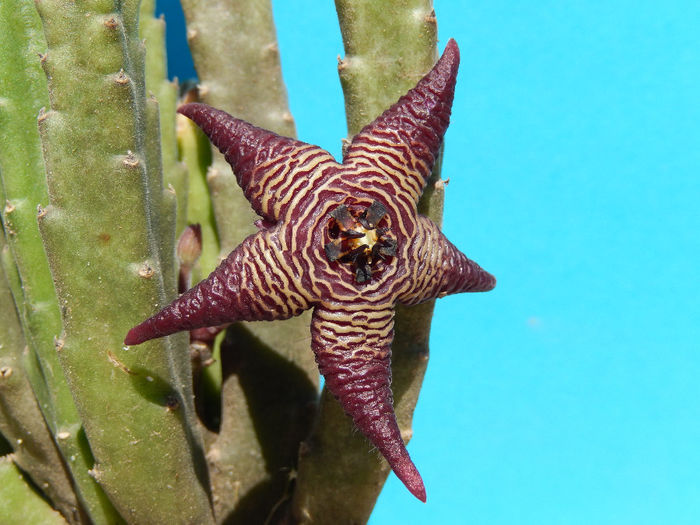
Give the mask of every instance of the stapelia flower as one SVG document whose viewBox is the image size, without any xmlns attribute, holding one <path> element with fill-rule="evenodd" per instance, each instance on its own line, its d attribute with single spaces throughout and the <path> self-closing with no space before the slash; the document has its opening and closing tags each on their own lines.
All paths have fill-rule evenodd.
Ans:
<svg viewBox="0 0 700 525">
<path fill-rule="evenodd" d="M 125 343 L 131 345 L 179 331 L 233 322 L 286 319 L 312 308 L 311 346 L 325 383 L 361 432 L 378 448 L 399 478 L 415 496 L 425 502 L 425 486 L 402 441 L 393 409 L 390 361 L 395 304 L 413 305 L 453 293 L 487 291 L 495 287 L 495 279 L 450 243 L 431 220 L 418 214 L 417 203 L 427 182 L 449 122 L 459 60 L 458 44 L 450 40 L 440 61 L 412 90 L 354 137 L 340 164 L 321 148 L 263 130 L 204 104 L 185 104 L 178 111 L 196 122 L 225 156 L 252 207 L 261 217 L 259 231 L 245 239 L 207 279 L 128 333 Z"/>
</svg>

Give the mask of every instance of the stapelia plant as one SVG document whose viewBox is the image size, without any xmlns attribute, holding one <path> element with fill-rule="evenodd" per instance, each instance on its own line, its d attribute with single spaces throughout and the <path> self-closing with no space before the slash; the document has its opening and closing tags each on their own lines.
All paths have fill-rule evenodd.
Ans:
<svg viewBox="0 0 700 525">
<path fill-rule="evenodd" d="M 442 58 L 418 85 L 353 138 L 340 165 L 323 149 L 255 127 L 204 104 L 187 104 L 178 110 L 196 122 L 225 156 L 257 215 L 260 231 L 248 238 L 205 280 L 128 333 L 124 344 L 133 345 L 181 331 L 233 322 L 287 319 L 313 307 L 311 346 L 327 385 L 360 430 L 374 443 L 409 490 L 420 500 L 426 501 L 424 484 L 405 448 L 392 408 L 390 357 L 395 303 L 411 305 L 453 293 L 491 290 L 496 280 L 454 248 L 433 222 L 417 213 L 417 204 L 428 179 L 448 125 L 459 60 L 457 44 L 451 39 Z"/>
<path fill-rule="evenodd" d="M 425 488 L 404 444 L 410 436 L 410 419 L 425 368 L 431 299 L 451 293 L 491 289 L 495 281 L 445 239 L 438 228 L 441 207 L 440 150 L 450 113 L 459 56 L 454 41 L 425 78 L 436 57 L 436 23 L 430 0 L 336 0 L 346 56 L 339 64 L 351 136 L 341 164 L 320 148 L 294 140 L 294 122 L 288 110 L 269 3 L 258 0 L 182 0 L 200 88 L 187 92 L 175 127 L 176 86 L 166 78 L 163 21 L 153 18 L 154 0 L 1 0 L 0 5 L 0 499 L 0 523 L 364 523 L 391 466 L 413 494 L 425 501 Z M 210 277 L 188 292 L 186 288 L 216 268 L 218 251 L 226 258 Z M 202 128 L 224 155 L 216 154 L 192 121 Z M 315 359 L 326 380 L 320 399 Z M 128 332 L 134 324 L 162 309 L 161 313 Z M 286 319 L 275 323 L 241 323 L 236 321 Z M 367 437 L 387 460 L 371 453 Z"/>
</svg>

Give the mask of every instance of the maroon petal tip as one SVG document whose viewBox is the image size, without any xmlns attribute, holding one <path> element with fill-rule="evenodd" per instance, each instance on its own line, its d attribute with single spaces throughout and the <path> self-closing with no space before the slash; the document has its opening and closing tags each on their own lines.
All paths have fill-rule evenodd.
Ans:
<svg viewBox="0 0 700 525">
<path fill-rule="evenodd" d="M 497 282 L 496 277 L 491 274 L 487 272 L 484 273 L 486 273 L 488 277 L 487 282 L 486 282 L 484 291 L 489 291 L 493 290 L 496 286 Z"/>
<path fill-rule="evenodd" d="M 130 346 L 136 345 L 140 344 L 144 342 L 148 339 L 142 336 L 140 329 L 141 325 L 138 325 L 130 330 L 127 334 L 124 340 L 124 344 Z"/>
<path fill-rule="evenodd" d="M 459 53 L 459 49 L 456 41 L 454 38 L 450 38 L 447 43 L 445 49 L 446 50 L 450 50 L 451 52 L 455 52 Z"/>
<path fill-rule="evenodd" d="M 402 481 L 411 494 L 424 503 L 426 502 L 426 492 L 422 478 L 414 464 L 409 458 L 400 465 L 395 465 L 393 469 L 398 478 Z"/>
</svg>

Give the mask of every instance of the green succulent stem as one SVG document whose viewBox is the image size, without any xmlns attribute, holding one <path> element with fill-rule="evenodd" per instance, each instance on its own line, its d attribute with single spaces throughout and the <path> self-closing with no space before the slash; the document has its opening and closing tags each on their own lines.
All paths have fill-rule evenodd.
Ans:
<svg viewBox="0 0 700 525">
<path fill-rule="evenodd" d="M 48 101 L 45 78 L 39 64 L 39 53 L 45 50 L 40 22 L 31 0 L 9 0 L 0 4 L 0 142 L 0 170 L 3 198 L 0 208 L 7 240 L 16 269 L 9 273 L 17 273 L 19 286 L 13 288 L 20 314 L 28 329 L 33 349 L 44 358 L 44 373 L 50 383 L 54 377 L 57 384 L 36 389 L 48 421 L 55 428 L 57 423 L 56 406 L 67 400 L 72 405 L 69 392 L 62 378 L 62 373 L 53 349 L 53 340 L 60 332 L 60 317 L 48 266 L 36 223 L 36 207 L 48 202 L 36 118 L 39 111 Z"/>
<path fill-rule="evenodd" d="M 270 511 L 270 501 L 281 498 L 287 484 L 286 475 L 293 467 L 299 440 L 306 434 L 303 430 L 293 433 L 294 439 L 290 440 L 280 432 L 279 418 L 258 418 L 253 412 L 255 400 L 265 396 L 270 384 L 268 376 L 282 377 L 291 368 L 298 371 L 290 395 L 277 397 L 275 408 L 277 414 L 297 414 L 311 407 L 317 394 L 319 376 L 309 345 L 310 311 L 299 317 L 274 323 L 249 323 L 232 328 L 240 337 L 229 338 L 221 357 L 225 371 L 222 387 L 222 422 L 220 431 L 210 450 L 212 483 L 217 502 L 217 518 L 240 519 L 245 513 L 249 520 L 263 522 Z M 294 122 L 288 107 L 286 90 L 283 83 L 275 29 L 270 2 L 254 0 L 216 0 L 212 1 L 182 0 L 188 27 L 188 39 L 200 82 L 199 93 L 204 102 L 242 119 L 285 136 L 295 136 Z M 227 254 L 247 236 L 255 231 L 254 220 L 258 218 L 243 195 L 229 166 L 217 151 L 207 177 L 222 253 Z M 223 353 L 249 356 L 246 362 L 255 364 L 256 369 L 264 367 L 268 375 L 251 382 L 240 373 L 226 372 L 228 356 Z M 233 513 L 233 508 L 243 502 L 246 510 Z M 311 418 L 304 418 L 308 430 Z M 271 457 L 269 450 L 277 450 Z"/>
<path fill-rule="evenodd" d="M 66 525 L 66 521 L 36 492 L 24 478 L 21 471 L 17 467 L 12 456 L 0 457 L 0 487 L 2 487 L 2 498 L 0 498 L 0 514 L 3 518 L 3 525 L 24 525 L 28 523 L 47 525 Z"/>
<path fill-rule="evenodd" d="M 174 254 L 160 248 L 174 237 L 174 226 L 167 226 L 159 162 L 147 151 L 148 111 L 144 82 L 144 50 L 137 31 L 138 1 L 87 1 L 78 3 L 55 0 L 43 0 L 37 3 L 49 49 L 42 64 L 49 80 L 50 108 L 38 118 L 46 168 L 50 205 L 40 213 L 40 228 L 59 300 L 63 328 L 56 349 L 82 419 L 95 463 L 90 473 L 104 489 L 124 520 L 141 523 L 213 523 L 201 439 L 195 431 L 188 344 L 185 336 L 163 339 L 133 349 L 123 346 L 123 338 L 129 328 L 164 305 L 172 296 L 166 288 L 169 278 L 162 273 L 172 268 Z"/>
<path fill-rule="evenodd" d="M 346 55 L 337 65 L 344 93 L 349 137 L 353 136 L 413 87 L 432 67 L 436 59 L 437 26 L 431 0 L 390 0 L 382 3 L 369 0 L 335 0 Z M 385 460 L 378 455 L 369 453 L 371 446 L 363 436 L 354 430 L 352 421 L 346 416 L 333 396 L 324 390 L 314 431 L 301 448 L 297 484 L 292 505 L 292 514 L 297 522 L 319 524 L 336 522 L 336 518 L 349 523 L 363 523 L 367 521 L 390 470 Z M 433 301 L 413 308 L 397 307 L 392 355 L 393 390 L 395 413 L 405 441 L 412 435 L 411 425 L 413 413 L 428 361 L 428 340 L 433 308 Z M 418 209 L 440 225 L 442 215 L 443 185 L 439 181 L 439 161 Z"/>
<path fill-rule="evenodd" d="M 437 24 L 431 0 L 389 0 L 381 3 L 370 0 L 335 0 L 346 56 L 339 62 L 338 69 L 344 94 L 349 137 L 352 137 L 416 84 L 434 64 L 437 58 Z"/>
<path fill-rule="evenodd" d="M 4 437 L 8 439 L 14 453 L 13 460 L 30 477 L 37 487 L 41 489 L 56 509 L 72 522 L 77 523 L 82 518 L 77 499 L 73 490 L 71 478 L 42 415 L 25 370 L 24 361 L 35 357 L 28 353 L 19 318 L 5 273 L 0 267 L 0 431 Z M 0 235 L 0 248 L 7 256 L 9 249 L 4 243 L 4 235 Z"/>
<path fill-rule="evenodd" d="M 163 18 L 154 18 L 155 0 L 141 0 L 139 23 L 139 32 L 146 45 L 145 77 L 147 94 L 152 94 L 158 102 L 159 110 L 158 126 L 159 144 L 158 152 L 162 158 L 163 187 L 173 195 L 177 204 L 176 235 L 179 235 L 187 224 L 187 213 L 188 180 L 186 167 L 179 161 L 175 128 L 175 122 L 178 88 L 176 82 L 168 81 L 165 41 L 165 22 Z"/>
<path fill-rule="evenodd" d="M 25 360 L 27 375 L 46 421 L 56 441 L 72 474 L 79 497 L 94 518 L 111 516 L 110 505 L 88 472 L 93 463 L 91 453 L 80 443 L 81 422 L 56 354 L 55 343 L 61 332 L 61 322 L 58 302 L 37 224 L 37 207 L 46 205 L 48 200 L 41 146 L 37 126 L 37 116 L 41 108 L 48 104 L 47 81 L 40 64 L 40 56 L 47 49 L 41 25 L 33 0 L 8 0 L 0 3 L 0 174 L 5 197 L 1 208 L 5 230 L 19 285 L 12 290 L 32 355 Z"/>
</svg>

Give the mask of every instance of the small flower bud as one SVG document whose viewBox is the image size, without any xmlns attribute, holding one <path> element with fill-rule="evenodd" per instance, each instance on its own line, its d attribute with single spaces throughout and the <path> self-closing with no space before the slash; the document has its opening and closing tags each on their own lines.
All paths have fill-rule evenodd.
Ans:
<svg viewBox="0 0 700 525">
<path fill-rule="evenodd" d="M 177 247 L 177 256 L 181 267 L 192 268 L 200 256 L 202 251 L 202 241 L 201 226 L 198 224 L 191 224 L 185 228 L 179 239 Z"/>
</svg>

